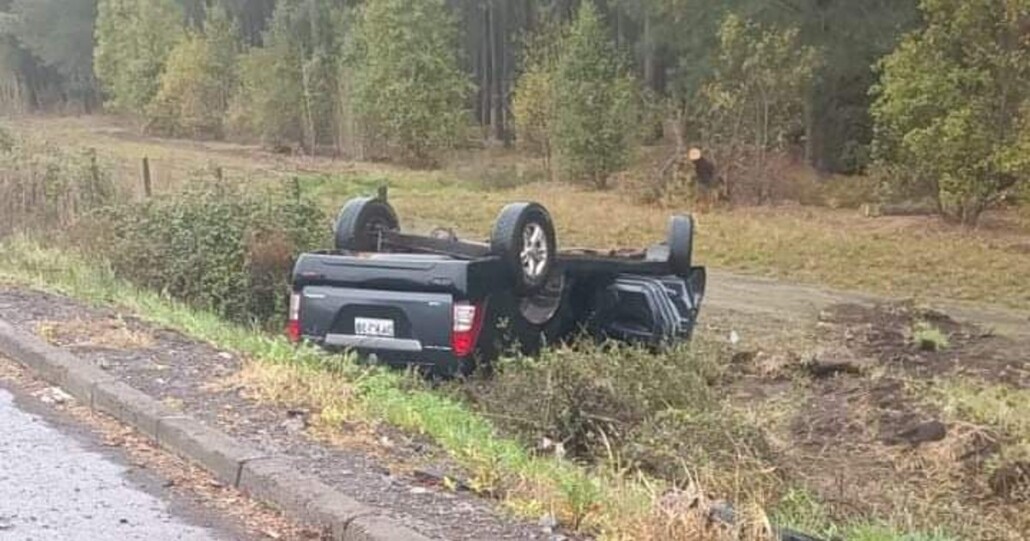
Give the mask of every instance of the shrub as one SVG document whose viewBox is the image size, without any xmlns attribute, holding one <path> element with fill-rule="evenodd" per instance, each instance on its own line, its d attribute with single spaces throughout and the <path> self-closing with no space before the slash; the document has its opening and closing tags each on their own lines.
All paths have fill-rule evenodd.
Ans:
<svg viewBox="0 0 1030 541">
<path fill-rule="evenodd" d="M 1030 146 L 1030 112 L 1026 105 L 1030 99 L 1030 42 L 1018 36 L 1025 35 L 1027 3 L 1023 0 L 980 0 L 961 2 L 935 0 L 920 3 L 926 26 L 908 37 L 879 64 L 881 79 L 874 91 L 878 96 L 871 110 L 876 123 L 876 149 L 880 159 L 911 169 L 911 175 L 933 185 L 943 215 L 969 226 L 975 225 L 983 211 L 1001 200 L 1006 191 L 1025 181 L 1030 173 L 1027 151 Z M 968 47 L 968 43 L 991 43 L 989 48 Z"/>
<path fill-rule="evenodd" d="M 108 167 L 100 162 L 94 150 L 66 151 L 51 145 L 16 137 L 4 131 L 0 136 L 0 234 L 18 230 L 44 231 L 69 227 L 85 213 L 113 202 L 118 195 Z"/>
<path fill-rule="evenodd" d="M 726 409 L 711 385 L 723 377 L 723 351 L 701 343 L 658 353 L 631 347 L 585 344 L 545 351 L 536 359 L 510 359 L 499 364 L 492 382 L 480 385 L 468 384 L 462 390 L 477 407 L 508 431 L 519 435 L 529 444 L 538 446 L 545 441 L 561 443 L 563 451 L 576 458 L 610 463 L 619 468 L 628 467 L 673 480 L 682 480 L 690 469 L 713 465 L 707 471 L 725 470 L 737 455 L 755 457 L 752 463 L 757 464 L 769 453 L 760 432 Z"/>
<path fill-rule="evenodd" d="M 16 143 L 16 139 L 9 129 L 2 125 L 0 125 L 0 153 L 7 153 L 12 151 Z"/>
<path fill-rule="evenodd" d="M 912 342 L 920 349 L 926 351 L 941 351 L 947 349 L 950 345 L 950 341 L 947 334 L 937 327 L 930 323 L 923 321 L 918 321 L 913 325 L 912 332 Z"/>
<path fill-rule="evenodd" d="M 285 294 L 293 259 L 297 253 L 326 246 L 328 239 L 328 219 L 313 202 L 288 193 L 285 189 L 262 194 L 236 185 L 197 183 L 178 196 L 109 208 L 97 213 L 93 225 L 100 254 L 109 259 L 116 273 L 142 287 L 159 291 L 238 322 L 268 324 L 277 323 L 285 313 Z"/>
</svg>

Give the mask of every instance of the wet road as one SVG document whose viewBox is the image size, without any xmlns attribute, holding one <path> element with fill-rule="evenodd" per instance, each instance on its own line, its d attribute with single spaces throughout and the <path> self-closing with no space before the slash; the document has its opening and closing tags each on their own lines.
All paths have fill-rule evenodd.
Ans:
<svg viewBox="0 0 1030 541">
<path fill-rule="evenodd" d="M 220 524 L 216 517 L 206 516 L 204 510 L 191 508 L 191 502 L 180 502 L 161 488 L 164 482 L 152 474 L 132 470 L 116 450 L 102 447 L 93 434 L 34 402 L 32 398 L 18 397 L 0 386 L 0 541 L 90 541 L 94 540 L 203 541 L 244 539 L 241 535 Z"/>
</svg>

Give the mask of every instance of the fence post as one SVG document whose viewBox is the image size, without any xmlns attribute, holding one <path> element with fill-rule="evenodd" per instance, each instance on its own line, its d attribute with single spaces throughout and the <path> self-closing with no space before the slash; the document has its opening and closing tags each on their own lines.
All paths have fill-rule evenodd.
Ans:
<svg viewBox="0 0 1030 541">
<path fill-rule="evenodd" d="M 142 160 L 142 177 L 144 193 L 145 197 L 148 199 L 152 196 L 151 175 L 150 166 L 148 157 L 144 156 Z"/>
</svg>

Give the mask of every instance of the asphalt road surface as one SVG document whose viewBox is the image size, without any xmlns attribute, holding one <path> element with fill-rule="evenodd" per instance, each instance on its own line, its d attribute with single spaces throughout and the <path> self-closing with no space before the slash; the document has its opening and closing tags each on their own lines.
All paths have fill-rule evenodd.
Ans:
<svg viewBox="0 0 1030 541">
<path fill-rule="evenodd" d="M 108 540 L 187 541 L 240 540 L 246 537 L 190 501 L 181 501 L 162 488 L 164 481 L 152 474 L 130 468 L 117 450 L 103 447 L 91 432 L 46 407 L 32 397 L 17 396 L 0 386 L 0 541 L 104 541 Z"/>
</svg>

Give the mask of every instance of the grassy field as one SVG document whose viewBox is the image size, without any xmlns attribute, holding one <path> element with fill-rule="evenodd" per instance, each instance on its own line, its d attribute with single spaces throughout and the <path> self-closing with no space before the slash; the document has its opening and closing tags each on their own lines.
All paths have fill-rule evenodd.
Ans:
<svg viewBox="0 0 1030 541">
<path fill-rule="evenodd" d="M 134 131 L 110 119 L 87 117 L 81 118 L 27 118 L 16 121 L 14 129 L 64 145 L 92 146 L 116 168 L 119 182 L 138 195 L 140 159 L 146 155 L 151 161 L 156 193 L 173 191 L 192 175 L 210 175 L 213 168 L 222 168 L 226 176 L 258 182 L 296 178 L 331 211 L 356 193 L 371 193 L 381 184 L 392 186 L 391 197 L 406 227 L 424 229 L 446 225 L 469 237 L 484 238 L 502 205 L 520 199 L 538 200 L 550 209 L 557 222 L 562 246 L 635 247 L 662 239 L 668 214 L 689 210 L 640 204 L 632 193 L 622 190 L 598 192 L 567 184 L 530 181 L 541 176 L 534 163 L 510 152 L 497 150 L 455 154 L 439 171 L 417 171 L 386 165 L 273 155 L 244 145 L 140 138 Z M 1012 211 L 991 213 L 978 230 L 970 231 L 943 223 L 935 217 L 863 217 L 857 210 L 790 206 L 719 210 L 698 215 L 696 258 L 702 264 L 753 274 L 901 297 L 962 300 L 1030 310 L 1030 283 L 1020 269 L 1030 269 L 1030 214 Z"/>
</svg>

